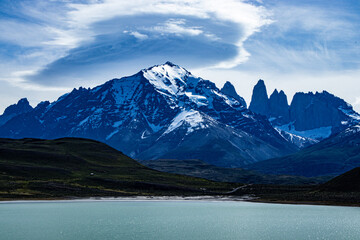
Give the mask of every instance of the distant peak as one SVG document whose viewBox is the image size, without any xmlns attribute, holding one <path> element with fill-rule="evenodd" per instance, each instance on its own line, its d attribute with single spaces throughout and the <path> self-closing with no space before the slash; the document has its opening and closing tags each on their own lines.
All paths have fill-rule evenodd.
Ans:
<svg viewBox="0 0 360 240">
<path fill-rule="evenodd" d="M 261 79 L 259 79 L 259 80 L 253 89 L 253 92 L 249 108 L 251 111 L 259 114 L 267 116 L 269 113 L 269 101 L 265 84 L 263 80 Z"/>
<path fill-rule="evenodd" d="M 320 92 L 316 92 L 316 94 L 329 95 L 334 95 L 325 90 L 324 90 Z"/>
<path fill-rule="evenodd" d="M 186 72 L 188 72 L 185 68 L 181 67 L 180 66 L 173 63 L 169 61 L 167 61 L 167 62 L 163 64 L 157 65 L 152 66 L 146 69 L 143 69 L 142 72 L 145 72 L 150 70 L 151 71 L 164 71 L 160 69 L 180 69 Z"/>
<path fill-rule="evenodd" d="M 27 98 L 23 98 L 19 100 L 17 104 L 25 105 L 29 105 L 29 102 Z"/>
<path fill-rule="evenodd" d="M 187 80 L 189 77 L 193 77 L 192 74 L 185 69 L 181 67 L 170 62 L 166 62 L 165 64 L 153 66 L 147 69 L 143 69 L 141 72 L 142 76 L 150 82 L 157 89 L 168 94 L 172 95 L 176 95 L 179 91 L 182 86 L 186 85 Z M 195 80 L 199 82 L 199 79 Z"/>
<path fill-rule="evenodd" d="M 221 88 L 221 92 L 225 93 L 225 94 L 230 96 L 237 100 L 246 108 L 246 103 L 244 99 L 238 95 L 235 89 L 235 88 L 231 82 L 227 81 L 224 85 L 222 89 Z"/>
<path fill-rule="evenodd" d="M 6 108 L 3 115 L 16 114 L 18 114 L 28 112 L 32 110 L 33 109 L 30 105 L 28 100 L 26 99 L 28 98 L 21 98 L 17 103 L 17 104 L 10 105 L 10 106 Z"/>
<path fill-rule="evenodd" d="M 276 94 L 280 94 L 279 93 L 277 89 L 275 89 L 272 94 L 272 95 L 274 94 L 278 95 Z"/>
<path fill-rule="evenodd" d="M 259 79 L 256 85 L 264 85 L 265 87 L 265 83 L 264 80 L 260 79 Z"/>
<path fill-rule="evenodd" d="M 259 79 L 256 85 L 254 86 L 253 93 L 254 94 L 266 95 L 266 99 L 267 97 L 267 92 L 266 87 L 264 81 L 265 80 Z"/>
<path fill-rule="evenodd" d="M 179 66 L 169 61 L 168 61 L 163 65 L 167 65 L 172 67 L 177 66 Z"/>
<path fill-rule="evenodd" d="M 227 80 L 223 87 L 224 88 L 230 87 L 234 87 L 232 83 L 228 81 Z"/>
</svg>

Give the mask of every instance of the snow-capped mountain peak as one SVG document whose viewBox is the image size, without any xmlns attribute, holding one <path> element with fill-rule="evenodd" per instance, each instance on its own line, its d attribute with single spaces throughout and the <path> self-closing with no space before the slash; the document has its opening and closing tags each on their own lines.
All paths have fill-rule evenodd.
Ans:
<svg viewBox="0 0 360 240">
<path fill-rule="evenodd" d="M 178 94 L 179 90 L 183 89 L 186 84 L 186 79 L 193 75 L 185 69 L 174 64 L 169 62 L 162 65 L 157 65 L 147 69 L 142 70 L 144 78 L 146 78 L 157 90 L 167 94 L 176 95 Z"/>
<path fill-rule="evenodd" d="M 168 61 L 167 63 L 160 65 L 156 65 L 150 68 L 142 70 L 141 72 L 144 78 L 154 87 L 156 91 L 163 95 L 167 100 L 170 105 L 183 106 L 187 104 L 192 104 L 200 108 L 202 107 L 213 108 L 213 103 L 215 98 L 219 99 L 227 105 L 234 108 L 247 108 L 243 101 L 240 101 L 231 95 L 224 93 L 218 89 L 214 83 L 195 76 L 185 69 Z"/>
<path fill-rule="evenodd" d="M 131 76 L 111 80 L 93 89 L 80 88 L 62 96 L 55 102 L 40 105 L 25 115 L 13 119 L 0 128 L 0 137 L 12 137 L 16 138 L 29 137 L 48 138 L 71 137 L 83 137 L 102 141 L 133 157 L 146 160 L 159 158 L 167 156 L 179 158 L 198 157 L 206 161 L 211 158 L 221 166 L 239 166 L 243 164 L 289 153 L 297 149 L 285 140 L 274 130 L 266 119 L 249 111 L 234 89 L 220 91 L 213 82 L 195 76 L 185 69 L 172 63 L 168 62 L 141 71 Z M 208 155 L 208 148 L 213 148 L 214 154 Z M 200 155 L 191 155 L 192 150 Z"/>
</svg>

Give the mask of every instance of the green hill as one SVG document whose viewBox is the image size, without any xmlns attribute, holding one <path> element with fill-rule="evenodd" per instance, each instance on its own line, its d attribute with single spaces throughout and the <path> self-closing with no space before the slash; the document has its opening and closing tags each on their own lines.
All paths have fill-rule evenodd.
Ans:
<svg viewBox="0 0 360 240">
<path fill-rule="evenodd" d="M 192 195 L 215 194 L 230 191 L 240 184 L 219 183 L 199 178 L 159 172 L 142 165 L 118 151 L 102 143 L 92 140 L 73 138 L 64 138 L 55 140 L 23 139 L 19 140 L 7 139 L 0 139 L 0 199 L 34 199 L 106 196 L 162 195 Z"/>
</svg>

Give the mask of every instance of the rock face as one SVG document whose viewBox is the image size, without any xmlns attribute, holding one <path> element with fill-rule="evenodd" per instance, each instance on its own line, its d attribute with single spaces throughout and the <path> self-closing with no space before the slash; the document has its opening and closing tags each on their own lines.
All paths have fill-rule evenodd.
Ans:
<svg viewBox="0 0 360 240">
<path fill-rule="evenodd" d="M 287 97 L 282 89 L 279 93 L 276 88 L 269 98 L 268 97 L 266 88 L 265 84 L 263 80 L 259 80 L 253 89 L 253 93 L 251 103 L 249 109 L 254 112 L 268 117 L 273 124 L 278 125 L 284 124 L 289 122 L 289 106 L 287 101 Z"/>
<path fill-rule="evenodd" d="M 304 147 L 316 143 L 320 140 L 324 139 L 349 127 L 360 122 L 360 115 L 353 110 L 350 104 L 339 98 L 325 91 L 313 93 L 296 93 L 294 96 L 290 106 L 288 105 L 287 98 L 284 92 L 275 90 L 272 94 L 269 99 L 265 98 L 266 94 L 266 88 L 264 83 L 261 79 L 254 88 L 254 92 L 250 106 L 251 110 L 267 117 L 270 121 L 274 128 L 278 130 L 283 137 L 300 147 Z"/>
<path fill-rule="evenodd" d="M 306 93 L 296 93 L 291 104 L 290 109 L 290 120 L 294 122 L 294 126 L 297 131 L 304 131 L 324 127 L 331 127 L 338 131 L 346 128 L 350 122 L 352 122 L 351 116 L 352 114 L 355 118 L 357 114 L 353 110 L 351 106 L 343 100 L 325 91 L 321 92 L 322 93 L 316 92 L 314 95 L 312 92 Z"/>
<path fill-rule="evenodd" d="M 224 85 L 222 89 L 221 88 L 221 92 L 236 99 L 238 101 L 244 106 L 246 107 L 246 103 L 244 99 L 238 95 L 233 85 L 228 81 L 224 84 Z"/>
<path fill-rule="evenodd" d="M 251 102 L 249 108 L 250 110 L 254 112 L 262 115 L 267 116 L 269 115 L 270 111 L 269 101 L 266 88 L 264 81 L 260 79 L 256 85 L 254 87 Z"/>
<path fill-rule="evenodd" d="M 214 83 L 195 76 L 183 68 L 168 62 L 141 71 L 134 75 L 112 80 L 92 89 L 80 88 L 62 96 L 55 102 L 42 102 L 36 108 L 20 117 L 15 117 L 0 127 L 0 137 L 22 138 L 27 137 L 33 137 L 49 139 L 64 137 L 82 137 L 102 141 L 137 159 L 146 160 L 162 159 L 166 158 L 179 159 L 196 158 L 218 166 L 237 167 L 254 162 L 290 153 L 297 150 L 295 146 L 287 141 L 274 129 L 266 118 L 255 114 L 248 110 L 241 100 L 236 99 L 233 92 L 229 95 L 219 90 Z"/>
<path fill-rule="evenodd" d="M 289 107 L 287 99 L 287 97 L 282 89 L 279 93 L 276 88 L 273 93 L 271 95 L 269 99 L 269 103 L 270 109 L 268 116 L 268 117 L 276 119 L 276 123 L 274 122 L 277 125 L 281 125 L 289 122 Z"/>
<path fill-rule="evenodd" d="M 0 126 L 3 125 L 10 120 L 15 117 L 22 114 L 30 112 L 33 109 L 26 98 L 22 98 L 24 99 L 20 99 L 17 104 L 14 104 L 6 108 L 3 114 L 3 115 L 0 116 Z"/>
</svg>

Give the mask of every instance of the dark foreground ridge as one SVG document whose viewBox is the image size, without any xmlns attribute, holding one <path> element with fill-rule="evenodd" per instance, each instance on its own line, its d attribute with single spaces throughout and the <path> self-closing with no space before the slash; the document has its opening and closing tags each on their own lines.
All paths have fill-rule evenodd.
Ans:
<svg viewBox="0 0 360 240">
<path fill-rule="evenodd" d="M 165 173 L 150 169 L 140 164 L 118 151 L 102 143 L 96 141 L 76 138 L 64 138 L 55 140 L 24 139 L 20 140 L 0 139 L 0 199 L 46 199 L 106 196 L 135 196 L 140 195 L 144 196 L 165 195 L 210 195 L 228 192 L 241 184 L 218 183 L 198 178 Z"/>
<path fill-rule="evenodd" d="M 337 205 L 350 206 L 360 206 L 360 168 L 358 167 L 339 176 L 321 185 L 309 186 L 297 186 L 275 185 L 244 185 L 235 192 L 234 195 L 256 195 L 258 198 L 254 200 L 259 202 L 280 203 L 305 204 Z"/>
<path fill-rule="evenodd" d="M 268 202 L 325 204 L 340 205 L 359 205 L 360 191 L 356 188 L 359 184 L 359 168 L 336 178 L 322 185 L 283 185 L 280 181 L 276 184 L 248 184 L 217 182 L 194 177 L 162 172 L 148 168 L 105 144 L 92 140 L 73 138 L 64 138 L 55 140 L 25 139 L 18 140 L 10 139 L 0 139 L 0 200 L 53 199 L 66 199 L 98 197 L 151 196 L 202 196 L 206 195 L 235 197 L 247 195 L 253 197 L 258 201 Z M 208 169 L 220 171 L 221 169 L 212 168 L 206 165 Z M 349 188 L 349 182 L 354 186 Z"/>
<path fill-rule="evenodd" d="M 234 182 L 248 184 L 264 184 L 287 185 L 313 185 L 323 183 L 331 179 L 329 176 L 317 177 L 309 177 L 286 175 L 276 175 L 264 174 L 254 171 L 238 168 L 228 168 L 218 167 L 196 159 L 179 160 L 173 159 L 158 159 L 160 160 L 142 161 L 141 163 L 153 169 L 165 172 L 203 178 L 214 181 L 221 182 Z"/>
</svg>

